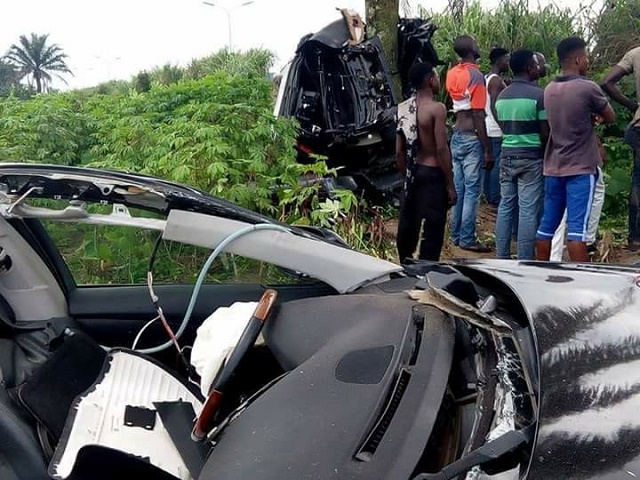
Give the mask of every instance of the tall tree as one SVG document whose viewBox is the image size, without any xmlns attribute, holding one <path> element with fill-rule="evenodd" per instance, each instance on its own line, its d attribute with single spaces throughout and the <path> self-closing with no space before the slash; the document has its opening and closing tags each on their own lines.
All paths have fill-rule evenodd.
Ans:
<svg viewBox="0 0 640 480">
<path fill-rule="evenodd" d="M 401 89 L 400 80 L 398 70 L 398 35 L 397 31 L 399 20 L 399 0 L 365 0 L 365 6 L 368 35 L 379 35 L 383 49 L 393 76 L 395 90 L 399 96 Z"/>
<path fill-rule="evenodd" d="M 22 77 L 30 77 L 34 82 L 36 87 L 36 91 L 40 93 L 47 89 L 51 82 L 53 75 L 66 82 L 60 74 L 72 74 L 66 63 L 67 56 L 57 44 L 48 44 L 48 34 L 42 35 L 32 33 L 29 38 L 23 35 L 19 40 L 19 44 L 12 44 L 5 58 L 19 70 Z"/>
<path fill-rule="evenodd" d="M 14 66 L 0 59 L 0 95 L 3 95 L 7 93 L 13 88 L 17 87 L 19 83 L 20 78 L 19 73 Z"/>
</svg>

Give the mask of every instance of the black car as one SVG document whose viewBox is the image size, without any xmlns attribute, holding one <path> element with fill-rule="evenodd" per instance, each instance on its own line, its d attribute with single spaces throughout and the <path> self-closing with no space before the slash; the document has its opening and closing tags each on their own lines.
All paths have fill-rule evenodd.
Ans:
<svg viewBox="0 0 640 480">
<path fill-rule="evenodd" d="M 333 186 L 363 192 L 373 199 L 393 198 L 402 187 L 402 179 L 395 166 L 395 114 L 398 103 L 402 100 L 392 87 L 392 76 L 378 36 L 364 36 L 364 25 L 357 15 L 343 10 L 343 18 L 335 21 L 316 33 L 305 36 L 298 45 L 295 56 L 284 69 L 275 110 L 276 115 L 296 119 L 301 125 L 296 147 L 299 163 L 315 162 L 318 155 L 325 157 L 330 168 L 341 167 Z M 430 42 L 437 27 L 425 19 L 401 19 L 398 29 L 399 51 L 399 74 L 404 97 L 410 94 L 408 71 L 415 61 L 428 61 L 436 65 L 440 64 L 437 54 Z M 360 30 L 352 27 L 361 24 Z"/>
<path fill-rule="evenodd" d="M 269 480 L 330 479 L 624 479 L 640 475 L 640 269 L 634 267 L 480 260 L 445 263 L 410 262 L 402 267 L 352 250 L 330 232 L 284 225 L 191 188 L 144 176 L 88 169 L 21 164 L 0 164 L 0 476 L 3 480 L 135 478 L 223 480 L 254 478 Z M 101 251 L 141 257 L 146 275 L 135 275 L 130 264 L 106 266 L 89 255 L 76 262 L 77 252 L 94 241 Z M 257 260 L 256 269 L 274 274 L 222 280 L 215 265 L 241 258 Z M 170 282 L 174 271 L 189 267 L 171 246 L 202 248 L 190 283 Z M 157 238 L 147 249 L 119 252 L 118 236 L 103 235 L 103 229 L 126 229 L 138 239 Z M 105 269 L 132 279 L 127 284 L 103 281 Z M 80 277 L 88 262 L 97 267 L 92 275 Z"/>
</svg>

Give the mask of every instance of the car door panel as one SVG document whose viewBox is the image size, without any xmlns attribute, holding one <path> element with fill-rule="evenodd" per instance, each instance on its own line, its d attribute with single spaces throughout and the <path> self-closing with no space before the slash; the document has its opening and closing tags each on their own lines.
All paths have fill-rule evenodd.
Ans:
<svg viewBox="0 0 640 480">
<path fill-rule="evenodd" d="M 96 339 L 106 345 L 129 344 L 143 325 L 156 316 L 147 285 L 133 285 L 131 286 L 94 286 L 78 287 L 70 291 L 68 297 L 69 315 L 78 322 L 82 329 Z M 209 284 L 203 286 L 198 297 L 189 326 L 183 338 L 187 341 L 193 337 L 198 326 L 217 308 L 230 305 L 237 301 L 258 301 L 266 286 L 258 284 L 229 284 L 225 285 Z M 165 316 L 172 327 L 177 330 L 185 314 L 193 289 L 193 285 L 156 285 L 154 289 Z M 316 296 L 335 294 L 333 288 L 321 283 L 269 286 L 278 290 L 280 302 Z M 144 335 L 147 341 L 163 333 L 160 329 L 150 330 L 149 335 Z"/>
</svg>

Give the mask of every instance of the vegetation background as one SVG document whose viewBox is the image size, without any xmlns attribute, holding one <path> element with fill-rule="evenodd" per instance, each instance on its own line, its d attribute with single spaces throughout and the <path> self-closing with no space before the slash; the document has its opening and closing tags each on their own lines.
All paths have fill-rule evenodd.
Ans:
<svg viewBox="0 0 640 480">
<path fill-rule="evenodd" d="M 267 76 L 274 59 L 270 52 L 258 49 L 236 54 L 224 50 L 205 58 L 194 60 L 185 68 L 165 64 L 149 72 L 141 72 L 129 81 L 114 81 L 83 90 L 35 94 L 35 86 L 22 84 L 14 63 L 0 61 L 0 159 L 7 160 L 101 167 L 149 174 L 184 183 L 287 222 L 328 226 L 338 231 L 353 247 L 384 258 L 394 259 L 395 249 L 384 229 L 385 218 L 396 214 L 392 209 L 372 206 L 349 192 L 339 192 L 337 199 L 321 199 L 318 184 L 302 185 L 298 180 L 301 175 L 320 176 L 330 174 L 323 162 L 304 167 L 294 162 L 295 123 L 273 117 L 274 86 Z M 461 8 L 457 1 L 446 11 L 438 14 L 421 9 L 418 14 L 440 26 L 433 40 L 442 59 L 455 62 L 451 41 L 459 34 L 470 33 L 478 39 L 485 56 L 494 45 L 512 49 L 527 47 L 544 53 L 553 69 L 558 68 L 554 50 L 559 40 L 574 33 L 586 37 L 593 49 L 593 77 L 598 81 L 628 48 L 640 44 L 640 0 L 623 0 L 597 10 L 587 5 L 575 13 L 554 4 L 541 8 L 525 0 L 504 0 L 496 9 L 488 10 L 477 0 Z M 93 226 L 74 233 L 62 224 L 49 227 L 60 243 L 79 283 L 142 282 L 146 274 L 146 258 L 154 240 L 148 234 L 123 230 L 107 232 Z M 610 242 L 622 242 L 626 235 L 626 207 L 630 180 L 631 152 L 620 139 L 630 115 L 620 110 L 617 123 L 601 132 L 607 151 L 607 196 L 601 229 Z M 159 281 L 191 281 L 205 252 L 167 245 L 157 263 Z M 221 281 L 259 272 L 261 281 L 277 277 L 278 273 L 230 256 L 214 273 L 212 280 Z M 64 72 L 63 52 L 56 49 L 48 53 L 58 72 Z"/>
</svg>

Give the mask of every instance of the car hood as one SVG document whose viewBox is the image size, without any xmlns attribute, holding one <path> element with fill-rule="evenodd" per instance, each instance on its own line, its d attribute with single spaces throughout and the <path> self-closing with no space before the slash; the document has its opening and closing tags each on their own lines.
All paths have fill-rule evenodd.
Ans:
<svg viewBox="0 0 640 480">
<path fill-rule="evenodd" d="M 231 243 L 226 251 L 302 273 L 326 283 L 341 293 L 352 291 L 361 286 L 402 270 L 401 266 L 349 249 L 338 236 L 325 229 L 289 226 L 193 188 L 142 175 L 84 168 L 27 164 L 0 164 L 0 213 L 7 218 L 45 218 L 62 221 L 131 226 L 141 228 L 150 228 L 162 231 L 164 239 L 213 249 L 228 236 L 249 225 L 264 224 L 279 225 L 280 231 L 259 231 Z M 32 198 L 48 198 L 69 201 L 69 207 L 63 210 L 30 207 L 27 202 Z M 126 208 L 118 210 L 115 206 L 142 208 L 167 215 L 167 220 L 132 217 Z M 114 213 L 110 215 L 89 214 L 83 206 L 84 202 L 114 204 Z"/>
<path fill-rule="evenodd" d="M 625 266 L 563 264 L 488 260 L 460 261 L 457 266 L 463 271 L 487 273 L 505 283 L 518 297 L 525 308 L 536 340 L 538 377 L 539 427 L 528 478 L 614 479 L 636 477 L 640 472 L 640 269 Z"/>
</svg>

